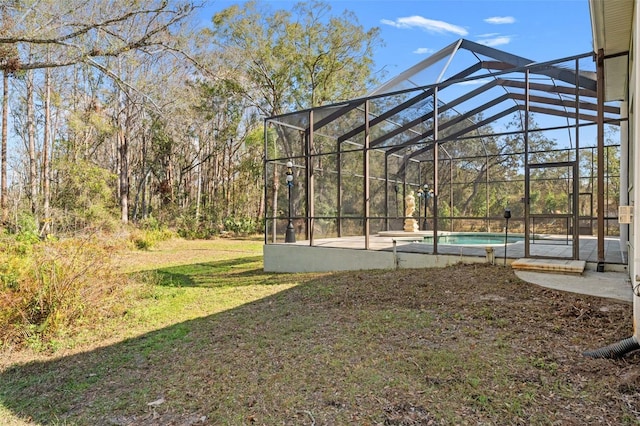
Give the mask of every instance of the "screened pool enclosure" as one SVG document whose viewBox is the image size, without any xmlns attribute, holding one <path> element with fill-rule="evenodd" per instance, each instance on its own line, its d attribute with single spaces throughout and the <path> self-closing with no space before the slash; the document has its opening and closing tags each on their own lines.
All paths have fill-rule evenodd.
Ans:
<svg viewBox="0 0 640 426">
<path fill-rule="evenodd" d="M 294 242 L 313 246 L 326 239 L 349 238 L 357 242 L 357 248 L 368 249 L 381 231 L 403 231 L 407 219 L 414 219 L 420 235 L 430 235 L 433 253 L 439 252 L 437 235 L 459 232 L 504 233 L 506 211 L 511 212 L 507 231 L 522 236 L 526 258 L 530 256 L 533 245 L 552 241 L 570 246 L 570 258 L 578 259 L 583 236 L 597 240 L 599 261 L 605 261 L 604 240 L 610 237 L 627 238 L 617 219 L 618 204 L 625 202 L 626 162 L 621 162 L 620 139 L 626 137 L 626 118 L 621 116 L 618 102 L 604 102 L 603 84 L 598 84 L 602 62 L 591 53 L 540 63 L 466 40 L 459 40 L 385 83 L 365 97 L 265 119 L 265 244 Z M 407 208 L 415 200 L 415 209 Z"/>
</svg>

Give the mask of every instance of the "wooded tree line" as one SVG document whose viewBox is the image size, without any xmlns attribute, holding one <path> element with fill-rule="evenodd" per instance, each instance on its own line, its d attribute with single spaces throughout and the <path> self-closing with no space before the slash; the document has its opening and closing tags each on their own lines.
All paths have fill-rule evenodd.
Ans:
<svg viewBox="0 0 640 426">
<path fill-rule="evenodd" d="M 335 13 L 327 3 L 315 1 L 298 3 L 291 11 L 274 11 L 257 1 L 231 7 L 217 14 L 204 26 L 201 6 L 192 1 L 166 0 L 115 2 L 102 0 L 38 1 L 10 0 L 0 6 L 0 67 L 3 76 L 0 175 L 0 201 L 4 228 L 24 226 L 25 217 L 37 225 L 40 233 L 72 231 L 124 222 L 161 221 L 201 235 L 227 228 L 252 231 L 264 211 L 262 170 L 263 117 L 361 95 L 373 78 L 373 50 L 380 41 L 377 28 L 365 30 L 350 12 Z"/>
</svg>

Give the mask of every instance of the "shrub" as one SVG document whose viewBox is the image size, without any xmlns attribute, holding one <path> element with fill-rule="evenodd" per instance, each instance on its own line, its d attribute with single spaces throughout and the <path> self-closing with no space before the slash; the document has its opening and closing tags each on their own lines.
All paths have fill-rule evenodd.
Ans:
<svg viewBox="0 0 640 426">
<path fill-rule="evenodd" d="M 175 232 L 162 225 L 156 220 L 152 218 L 148 218 L 139 223 L 139 228 L 135 230 L 131 233 L 130 239 L 136 249 L 141 250 L 148 250 L 155 246 L 159 242 L 168 240 L 176 236 Z"/>
<path fill-rule="evenodd" d="M 30 343 L 35 346 L 37 342 L 46 342 L 58 334 L 67 333 L 78 321 L 87 320 L 101 311 L 105 297 L 114 291 L 118 279 L 110 266 L 112 247 L 93 237 L 44 242 L 34 245 L 30 254 L 21 254 L 3 251 L 3 266 L 0 270 L 0 337 L 3 342 L 22 343 Z"/>
<path fill-rule="evenodd" d="M 258 231 L 258 226 L 255 220 L 251 218 L 242 217 L 240 218 L 233 217 L 229 217 L 224 220 L 224 227 L 226 231 L 231 232 L 242 235 L 253 234 Z"/>
<path fill-rule="evenodd" d="M 194 214 L 187 213 L 180 216 L 177 220 L 177 232 L 180 237 L 187 239 L 206 239 L 217 236 L 220 234 L 223 229 L 222 225 L 212 216 L 204 214 L 197 218 Z"/>
</svg>

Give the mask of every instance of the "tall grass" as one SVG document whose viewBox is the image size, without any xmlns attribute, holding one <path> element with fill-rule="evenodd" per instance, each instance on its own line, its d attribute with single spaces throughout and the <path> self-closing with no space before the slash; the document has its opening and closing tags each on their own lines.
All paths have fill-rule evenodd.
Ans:
<svg viewBox="0 0 640 426">
<path fill-rule="evenodd" d="M 0 257 L 0 340 L 3 345 L 27 344 L 34 346 L 46 346 L 55 341 L 56 336 L 67 334 L 77 323 L 89 321 L 94 317 L 101 315 L 108 306 L 108 299 L 120 286 L 124 277 L 115 273 L 111 265 L 111 259 L 117 245 L 115 241 L 94 236 L 37 242 L 26 245 L 15 239 L 5 238 Z"/>
</svg>

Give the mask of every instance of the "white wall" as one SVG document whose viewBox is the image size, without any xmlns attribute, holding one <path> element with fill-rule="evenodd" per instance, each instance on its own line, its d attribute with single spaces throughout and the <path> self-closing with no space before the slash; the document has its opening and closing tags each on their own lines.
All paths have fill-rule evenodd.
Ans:
<svg viewBox="0 0 640 426">
<path fill-rule="evenodd" d="M 640 74 L 638 70 L 638 64 L 636 47 L 640 45 L 640 19 L 637 12 L 637 3 L 634 2 L 633 30 L 631 39 L 629 73 L 629 145 L 628 150 L 629 160 L 629 199 L 630 205 L 634 206 L 634 213 L 632 223 L 629 230 L 630 234 L 629 261 L 629 270 L 632 286 L 640 284 L 640 244 L 640 205 L 635 201 L 640 201 L 640 148 L 638 150 L 640 122 L 640 114 L 638 114 L 638 103 L 640 99 Z M 633 299 L 634 321 L 634 335 L 638 338 L 640 315 L 640 297 L 635 294 Z"/>
<path fill-rule="evenodd" d="M 311 272 L 326 272 L 356 270 L 425 268 L 444 267 L 462 262 L 467 263 L 487 263 L 487 258 L 477 257 L 449 255 L 439 255 L 399 252 L 395 254 L 391 251 L 358 250 L 323 247 L 313 247 L 294 244 L 268 244 L 263 246 L 264 268 L 265 272 L 283 272 L 288 273 Z M 507 259 L 510 264 L 512 259 Z"/>
</svg>

